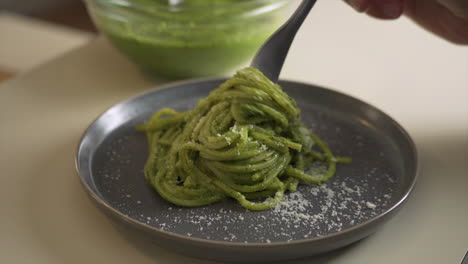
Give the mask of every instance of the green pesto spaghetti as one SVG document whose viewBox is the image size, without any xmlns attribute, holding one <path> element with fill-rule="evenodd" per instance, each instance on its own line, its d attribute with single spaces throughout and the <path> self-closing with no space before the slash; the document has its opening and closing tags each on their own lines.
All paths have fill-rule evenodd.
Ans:
<svg viewBox="0 0 468 264">
<path fill-rule="evenodd" d="M 180 112 L 167 108 L 156 112 L 147 123 L 137 128 L 146 132 L 149 144 L 149 156 L 144 169 L 146 179 L 165 200 L 180 206 L 194 207 L 211 204 L 231 197 L 235 199 L 244 207 L 251 210 L 264 210 L 272 208 L 281 202 L 286 191 L 295 192 L 300 181 L 315 184 L 323 183 L 334 176 L 337 163 L 351 161 L 347 158 L 335 157 L 326 144 L 304 125 L 300 119 L 300 112 L 295 101 L 291 98 L 276 84 L 272 82 L 259 71 L 253 68 L 246 68 L 237 72 L 234 77 L 225 82 L 198 103 L 192 111 Z M 326 167 L 306 173 L 305 169 L 317 162 Z"/>
</svg>

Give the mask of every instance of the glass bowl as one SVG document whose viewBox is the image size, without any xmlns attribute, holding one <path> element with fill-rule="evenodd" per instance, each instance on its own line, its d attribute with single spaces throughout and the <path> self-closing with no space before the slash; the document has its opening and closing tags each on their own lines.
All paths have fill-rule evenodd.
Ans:
<svg viewBox="0 0 468 264">
<path fill-rule="evenodd" d="M 292 0 L 85 0 L 88 10 L 94 22 L 98 28 L 111 42 L 114 46 L 148 73 L 174 79 L 221 75 L 227 74 L 250 61 L 258 49 L 275 30 L 284 23 L 290 11 Z"/>
</svg>

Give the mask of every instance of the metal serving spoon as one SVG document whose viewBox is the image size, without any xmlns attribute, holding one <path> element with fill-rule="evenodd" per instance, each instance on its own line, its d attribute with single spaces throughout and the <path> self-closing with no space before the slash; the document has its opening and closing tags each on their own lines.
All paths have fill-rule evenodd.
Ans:
<svg viewBox="0 0 468 264">
<path fill-rule="evenodd" d="M 286 23 L 275 32 L 261 47 L 252 61 L 251 66 L 258 69 L 264 73 L 268 78 L 274 82 L 277 82 L 283 65 L 292 42 L 298 30 L 301 26 L 310 11 L 316 2 L 316 0 L 303 0 L 300 5 Z"/>
</svg>

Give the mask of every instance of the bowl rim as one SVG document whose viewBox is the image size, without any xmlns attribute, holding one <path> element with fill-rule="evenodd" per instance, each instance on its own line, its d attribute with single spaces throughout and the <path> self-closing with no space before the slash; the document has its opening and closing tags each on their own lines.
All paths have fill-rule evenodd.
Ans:
<svg viewBox="0 0 468 264">
<path fill-rule="evenodd" d="M 117 7 L 130 9 L 134 9 L 145 12 L 144 10 L 157 8 L 161 11 L 165 11 L 175 13 L 183 13 L 193 11 L 206 11 L 206 8 L 213 7 L 213 4 L 209 4 L 199 5 L 191 7 L 184 7 L 176 4 L 172 5 L 162 4 L 155 1 L 153 2 L 138 2 L 131 0 L 83 0 L 89 4 L 98 4 L 103 6 L 112 7 Z M 270 5 L 275 4 L 280 6 L 293 1 L 289 0 L 252 0 L 248 1 L 235 1 L 227 3 L 218 4 L 215 6 L 222 8 L 242 7 L 257 6 L 266 6 Z"/>
</svg>

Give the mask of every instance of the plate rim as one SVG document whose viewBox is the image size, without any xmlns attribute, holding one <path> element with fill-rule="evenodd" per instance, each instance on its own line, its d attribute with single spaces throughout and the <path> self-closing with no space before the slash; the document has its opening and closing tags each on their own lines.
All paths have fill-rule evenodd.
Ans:
<svg viewBox="0 0 468 264">
<path fill-rule="evenodd" d="M 252 248 L 271 248 L 309 244 L 315 244 L 341 237 L 345 237 L 366 227 L 385 219 L 386 216 L 398 211 L 405 203 L 414 190 L 418 177 L 419 179 L 420 163 L 417 148 L 415 143 L 408 131 L 393 118 L 378 108 L 360 99 L 340 91 L 310 83 L 286 79 L 279 80 L 278 83 L 282 88 L 284 84 L 296 84 L 305 86 L 346 97 L 357 102 L 366 107 L 374 110 L 389 120 L 392 124 L 404 137 L 407 142 L 415 163 L 413 177 L 408 189 L 404 191 L 404 195 L 390 207 L 383 212 L 365 221 L 340 231 L 326 235 L 289 241 L 273 241 L 269 243 L 261 242 L 237 242 L 225 241 L 194 237 L 164 230 L 158 228 L 139 221 L 128 216 L 121 212 L 104 201 L 89 185 L 81 174 L 80 165 L 80 154 L 84 140 L 95 123 L 107 113 L 114 108 L 150 94 L 161 92 L 166 90 L 196 83 L 213 82 L 218 81 L 223 82 L 229 78 L 224 77 L 208 77 L 171 82 L 155 86 L 116 103 L 107 108 L 94 119 L 86 128 L 80 137 L 75 152 L 75 173 L 79 178 L 81 184 L 95 203 L 123 221 L 130 224 L 135 227 L 159 235 L 202 245 L 229 247 Z"/>
</svg>

